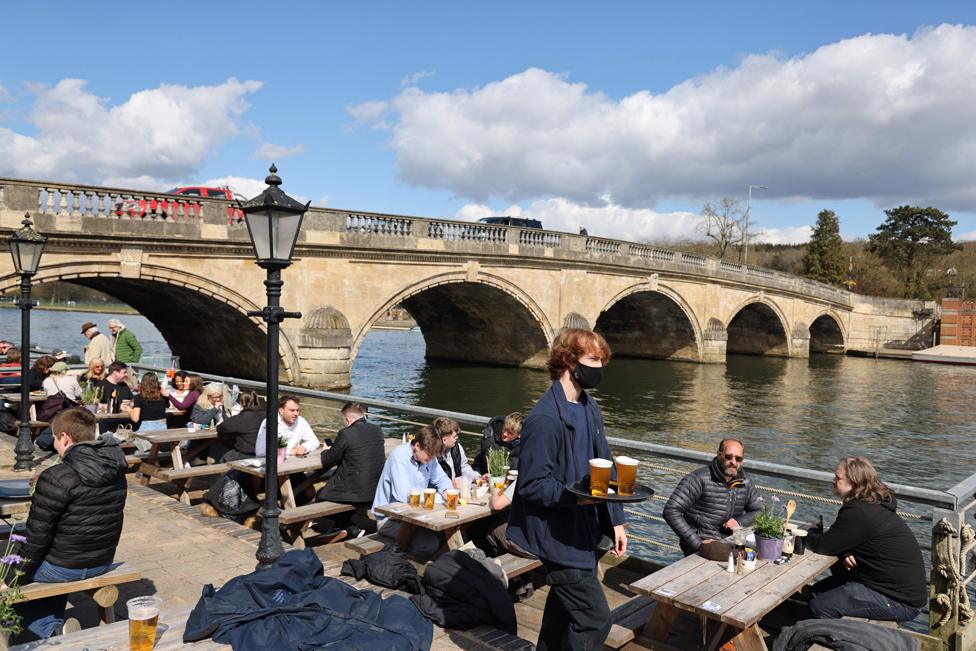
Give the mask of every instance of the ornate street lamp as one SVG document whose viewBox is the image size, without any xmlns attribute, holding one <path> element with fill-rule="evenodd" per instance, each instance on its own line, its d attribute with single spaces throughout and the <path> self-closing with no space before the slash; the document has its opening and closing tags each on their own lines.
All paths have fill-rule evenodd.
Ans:
<svg viewBox="0 0 976 651">
<path fill-rule="evenodd" d="M 279 302 L 282 287 L 281 270 L 289 266 L 304 215 L 311 202 L 304 205 L 291 198 L 279 188 L 282 182 L 273 164 L 265 181 L 268 186 L 260 195 L 239 205 L 244 215 L 258 265 L 267 271 L 266 281 L 267 306 L 263 310 L 250 312 L 248 316 L 262 318 L 267 324 L 267 345 L 265 487 L 265 498 L 261 539 L 256 555 L 260 566 L 270 566 L 282 556 L 283 549 L 279 528 L 278 486 L 277 465 L 279 338 L 279 325 L 285 318 L 301 318 L 301 313 L 284 311 Z"/>
<path fill-rule="evenodd" d="M 31 300 L 31 278 L 36 273 L 47 238 L 32 229 L 29 213 L 25 213 L 22 228 L 12 233 L 8 240 L 13 260 L 15 271 L 21 276 L 19 306 L 22 312 L 21 325 L 21 405 L 20 423 L 17 442 L 15 446 L 15 460 L 14 470 L 30 470 L 33 466 L 34 443 L 31 436 L 30 417 L 30 375 L 30 310 L 36 303 Z"/>
</svg>

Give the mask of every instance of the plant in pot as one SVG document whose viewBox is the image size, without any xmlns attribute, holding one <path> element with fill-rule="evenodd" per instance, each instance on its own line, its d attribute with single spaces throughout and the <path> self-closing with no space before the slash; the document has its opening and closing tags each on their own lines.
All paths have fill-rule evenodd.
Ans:
<svg viewBox="0 0 976 651">
<path fill-rule="evenodd" d="M 279 464 L 285 461 L 287 457 L 288 449 L 287 450 L 288 443 L 288 439 L 287 435 L 279 435 L 277 439 L 277 452 L 278 460 Z"/>
<path fill-rule="evenodd" d="M 504 448 L 495 448 L 488 451 L 488 469 L 491 482 L 494 487 L 501 485 L 503 489 L 506 476 L 509 468 L 508 463 L 509 451 Z"/>
<path fill-rule="evenodd" d="M 779 559 L 782 554 L 784 538 L 784 518 L 775 514 L 765 507 L 757 516 L 751 526 L 755 535 L 758 558 L 771 562 Z"/>
<path fill-rule="evenodd" d="M 80 396 L 80 400 L 87 410 L 93 413 L 96 413 L 101 391 L 100 387 L 89 382 L 84 387 Z"/>
<path fill-rule="evenodd" d="M 19 580 L 23 573 L 18 567 L 24 559 L 17 553 L 19 545 L 26 542 L 26 538 L 12 532 L 7 541 L 0 564 L 0 649 L 8 649 L 8 637 L 16 635 L 22 630 L 22 618 L 14 609 L 13 604 L 20 600 Z"/>
</svg>

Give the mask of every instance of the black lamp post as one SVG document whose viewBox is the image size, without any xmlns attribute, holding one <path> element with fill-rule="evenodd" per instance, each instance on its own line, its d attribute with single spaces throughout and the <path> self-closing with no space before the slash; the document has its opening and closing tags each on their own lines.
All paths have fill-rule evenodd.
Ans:
<svg viewBox="0 0 976 651">
<path fill-rule="evenodd" d="M 262 311 L 249 312 L 248 316 L 262 318 L 267 324 L 267 376 L 265 476 L 265 498 L 261 539 L 256 555 L 260 566 L 268 566 L 277 561 L 283 553 L 278 520 L 280 512 L 278 504 L 277 447 L 278 420 L 277 407 L 279 356 L 279 325 L 285 318 L 301 318 L 301 313 L 284 311 L 279 302 L 282 287 L 281 270 L 289 266 L 304 215 L 311 203 L 303 205 L 290 197 L 279 188 L 282 182 L 275 167 L 272 163 L 269 176 L 265 180 L 268 186 L 261 195 L 241 204 L 258 265 L 268 271 L 266 280 L 267 306 Z"/>
<path fill-rule="evenodd" d="M 17 442 L 15 446 L 15 461 L 14 470 L 30 470 L 33 466 L 33 458 L 34 446 L 31 435 L 30 420 L 30 375 L 30 310 L 36 303 L 31 300 L 31 279 L 38 269 L 42 253 L 47 239 L 32 228 L 29 213 L 25 213 L 22 228 L 14 232 L 8 239 L 15 270 L 21 276 L 19 306 L 21 310 L 21 406 L 20 423 Z"/>
</svg>

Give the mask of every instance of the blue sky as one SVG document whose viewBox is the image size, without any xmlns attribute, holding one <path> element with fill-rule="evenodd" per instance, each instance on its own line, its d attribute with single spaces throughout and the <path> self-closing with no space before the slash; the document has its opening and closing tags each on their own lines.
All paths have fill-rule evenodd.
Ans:
<svg viewBox="0 0 976 651">
<path fill-rule="evenodd" d="M 273 157 L 289 192 L 323 206 L 471 220 L 489 214 L 524 213 L 564 231 L 584 224 L 592 234 L 637 239 L 665 239 L 692 236 L 702 203 L 725 196 L 745 197 L 749 184 L 770 186 L 754 193 L 752 215 L 771 241 L 800 241 L 822 207 L 837 211 L 845 236 L 867 236 L 883 219 L 882 209 L 905 203 L 936 205 L 957 218 L 956 236 L 976 239 L 976 125 L 971 117 L 976 91 L 976 12 L 971 2 L 888 2 L 748 3 L 556 2 L 190 3 L 19 3 L 5 9 L 7 55 L 0 71 L 0 175 L 162 190 L 175 185 L 218 180 L 254 195 Z"/>
</svg>

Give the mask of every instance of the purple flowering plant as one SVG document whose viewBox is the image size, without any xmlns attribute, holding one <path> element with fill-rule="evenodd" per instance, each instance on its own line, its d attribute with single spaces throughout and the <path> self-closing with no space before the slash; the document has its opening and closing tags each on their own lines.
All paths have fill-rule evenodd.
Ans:
<svg viewBox="0 0 976 651">
<path fill-rule="evenodd" d="M 19 567 L 25 559 L 18 553 L 20 544 L 25 543 L 27 539 L 22 535 L 11 533 L 7 541 L 3 554 L 0 558 L 0 631 L 8 635 L 15 635 L 21 631 L 21 619 L 12 606 L 21 596 L 18 584 L 23 572 Z"/>
</svg>

